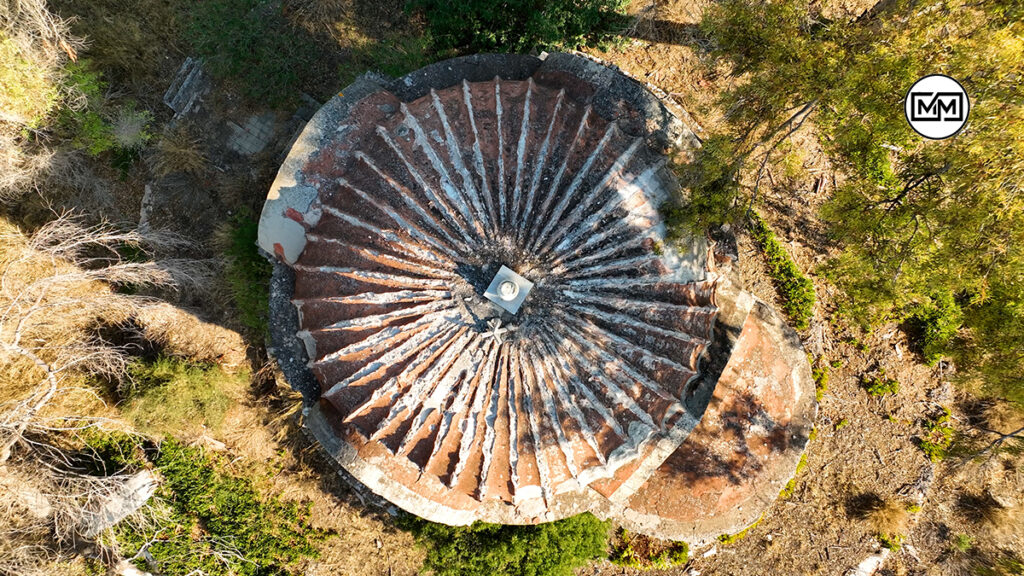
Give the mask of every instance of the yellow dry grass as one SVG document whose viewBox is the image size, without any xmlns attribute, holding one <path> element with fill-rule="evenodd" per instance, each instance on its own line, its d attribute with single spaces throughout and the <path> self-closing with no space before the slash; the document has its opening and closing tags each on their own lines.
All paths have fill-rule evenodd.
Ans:
<svg viewBox="0 0 1024 576">
<path fill-rule="evenodd" d="M 166 131 L 155 143 L 153 154 L 146 160 L 156 176 L 163 177 L 178 172 L 199 175 L 206 171 L 208 162 L 207 156 L 202 149 L 202 141 L 193 134 L 187 125 L 181 124 Z"/>
<path fill-rule="evenodd" d="M 135 319 L 141 326 L 145 338 L 150 341 L 159 343 L 165 353 L 186 358 L 196 362 L 215 363 L 231 374 L 248 368 L 247 348 L 246 343 L 239 333 L 212 323 L 205 321 L 188 311 L 165 302 L 160 302 L 143 307 L 137 312 Z"/>
<path fill-rule="evenodd" d="M 26 48 L 26 43 L 17 40 L 0 31 L 0 122 L 6 122 L 21 126 L 35 126 L 52 110 L 58 99 L 58 89 L 56 75 L 50 68 L 51 63 L 39 53 Z"/>
<path fill-rule="evenodd" d="M 47 279 L 78 272 L 70 263 L 41 256 L 29 246 L 28 239 L 6 220 L 0 219 L 0 310 L 36 309 L 40 311 L 0 325 L 0 340 L 10 342 L 14 337 L 13 330 L 22 331 L 21 341 L 30 343 L 42 359 L 59 363 L 59 357 L 79 348 L 83 341 L 89 339 L 97 322 L 122 323 L 130 317 L 131 307 L 122 299 L 113 294 L 108 286 L 100 282 L 81 279 L 53 286 L 45 295 L 29 294 Z M 43 419 L 62 415 L 112 417 L 117 412 L 89 387 L 83 374 L 71 372 L 64 375 L 61 390 L 44 408 L 40 415 Z M 0 351 L 0 406 L 17 402 L 38 389 L 46 375 L 43 370 L 26 357 Z"/>
<path fill-rule="evenodd" d="M 891 535 L 904 534 L 908 526 L 909 518 L 905 503 L 895 500 L 888 500 L 866 514 L 866 520 L 872 531 L 877 534 Z"/>
</svg>

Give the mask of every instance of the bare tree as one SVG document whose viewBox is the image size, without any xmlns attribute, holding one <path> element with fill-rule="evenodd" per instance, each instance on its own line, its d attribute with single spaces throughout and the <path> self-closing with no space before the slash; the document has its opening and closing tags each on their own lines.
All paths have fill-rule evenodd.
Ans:
<svg viewBox="0 0 1024 576">
<path fill-rule="evenodd" d="M 0 464 L 10 459 L 12 449 L 58 391 L 65 375 L 75 370 L 116 380 L 124 375 L 129 361 L 126 351 L 99 336 L 95 328 L 100 324 L 124 325 L 144 308 L 158 302 L 152 298 L 117 291 L 111 287 L 130 286 L 136 291 L 143 288 L 184 286 L 198 283 L 197 276 L 204 272 L 191 260 L 130 261 L 123 254 L 128 251 L 147 253 L 156 248 L 181 247 L 183 240 L 166 234 L 142 235 L 135 231 L 123 232 L 109 225 L 85 226 L 80 220 L 64 215 L 44 226 L 19 248 L 19 233 L 0 234 L 0 240 L 8 249 L 21 252 L 0 264 L 0 362 L 30 364 L 26 374 L 34 374 L 38 380 L 26 396 L 6 405 L 0 415 Z"/>
<path fill-rule="evenodd" d="M 181 248 L 186 243 L 175 236 L 122 231 L 110 225 L 86 225 L 80 220 L 64 214 L 28 237 L 15 230 L 0 232 L 0 368 L 5 379 L 0 398 L 0 527 L 0 568 L 0 573 L 31 573 L 68 554 L 135 510 L 151 493 L 153 478 L 116 474 L 102 478 L 75 473 L 61 440 L 89 428 L 117 426 L 117 422 L 86 413 L 62 401 L 81 374 L 99 375 L 114 381 L 125 378 L 130 359 L 127 350 L 101 337 L 99 326 L 121 326 L 130 331 L 130 321 L 161 301 L 141 294 L 152 289 L 179 289 L 202 282 L 206 269 L 189 260 L 149 260 L 156 250 Z"/>
</svg>

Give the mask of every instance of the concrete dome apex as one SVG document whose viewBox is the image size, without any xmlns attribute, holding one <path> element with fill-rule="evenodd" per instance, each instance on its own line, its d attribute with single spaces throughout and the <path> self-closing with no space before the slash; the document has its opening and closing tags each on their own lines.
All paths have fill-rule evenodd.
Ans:
<svg viewBox="0 0 1024 576">
<path fill-rule="evenodd" d="M 665 468 L 675 461 L 696 466 L 726 431 L 707 433 L 704 423 L 720 398 L 747 404 L 755 423 L 744 450 L 759 460 L 758 434 L 775 438 L 773 464 L 748 469 L 751 494 L 792 474 L 813 413 L 813 383 L 798 344 L 766 327 L 780 327 L 769 309 L 762 310 L 719 269 L 704 238 L 670 242 L 657 207 L 678 189 L 664 156 L 668 149 L 690 150 L 699 142 L 668 108 L 635 80 L 582 56 L 555 54 L 540 57 L 496 55 L 465 57 L 438 63 L 394 81 L 364 76 L 322 107 L 296 141 L 271 190 L 260 221 L 260 245 L 277 259 L 272 306 L 273 350 L 290 381 L 312 400 L 305 425 L 350 474 L 382 497 L 424 518 L 455 525 L 473 521 L 536 524 L 588 510 L 668 537 L 697 536 L 692 518 L 675 519 L 649 499 L 692 496 L 698 517 L 715 489 Z M 729 367 L 732 356 L 757 353 L 758 359 Z M 746 350 L 743 334 L 759 334 Z"/>
</svg>

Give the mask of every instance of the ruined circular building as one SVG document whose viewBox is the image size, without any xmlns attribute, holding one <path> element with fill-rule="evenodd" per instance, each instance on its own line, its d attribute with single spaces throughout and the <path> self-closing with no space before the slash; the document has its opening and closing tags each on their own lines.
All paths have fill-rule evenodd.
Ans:
<svg viewBox="0 0 1024 576">
<path fill-rule="evenodd" d="M 651 535 L 696 542 L 741 529 L 755 520 L 791 477 L 808 436 L 814 411 L 813 382 L 798 338 L 770 308 L 740 289 L 729 268 L 730 258 L 703 237 L 669 238 L 658 207 L 680 191 L 667 164 L 667 153 L 686 154 L 700 142 L 667 106 L 639 83 L 614 70 L 577 55 L 551 54 L 542 57 L 485 55 L 443 61 L 396 80 L 365 75 L 322 107 L 295 142 L 268 196 L 260 222 L 259 244 L 276 261 L 272 290 L 272 350 L 291 384 L 308 398 L 305 426 L 350 475 L 385 499 L 420 517 L 449 524 L 545 522 L 588 511 Z"/>
</svg>

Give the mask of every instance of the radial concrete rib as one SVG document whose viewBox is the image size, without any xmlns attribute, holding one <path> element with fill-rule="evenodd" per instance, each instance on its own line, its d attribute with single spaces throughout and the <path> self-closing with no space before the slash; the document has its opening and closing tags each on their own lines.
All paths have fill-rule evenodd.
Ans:
<svg viewBox="0 0 1024 576">
<path fill-rule="evenodd" d="M 679 191 L 665 157 L 672 145 L 685 155 L 698 141 L 658 98 L 622 73 L 579 55 L 553 54 L 540 57 L 477 55 L 436 64 L 397 80 L 363 77 L 325 105 L 299 137 L 271 189 L 260 220 L 259 245 L 277 261 L 272 293 L 272 349 L 291 383 L 307 397 L 305 427 L 349 474 L 381 497 L 421 517 L 451 524 L 485 521 L 528 525 L 589 511 L 654 535 L 695 539 L 741 524 L 771 501 L 771 492 L 791 474 L 813 416 L 813 388 L 799 342 L 772 311 L 746 294 L 718 267 L 704 235 L 672 240 L 659 213 L 659 204 Z M 743 513 L 734 510 L 727 494 L 741 494 Z M 702 458 L 743 459 L 709 467 Z"/>
</svg>

